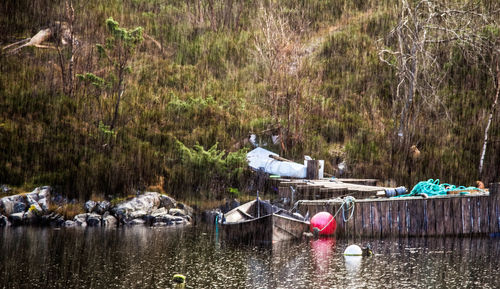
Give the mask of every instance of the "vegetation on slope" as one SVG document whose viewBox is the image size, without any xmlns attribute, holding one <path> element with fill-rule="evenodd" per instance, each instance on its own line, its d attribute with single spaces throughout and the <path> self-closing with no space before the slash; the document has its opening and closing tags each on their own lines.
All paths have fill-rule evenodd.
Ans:
<svg viewBox="0 0 500 289">
<path fill-rule="evenodd" d="M 76 42 L 72 45 L 62 45 L 57 34 L 52 37 L 47 50 L 27 46 L 15 54 L 0 53 L 0 182 L 19 186 L 50 184 L 71 197 L 87 198 L 92 194 L 125 196 L 131 191 L 158 184 L 168 192 L 180 196 L 212 199 L 229 195 L 237 188 L 241 191 L 251 190 L 244 155 L 251 147 L 246 140 L 251 132 L 264 139 L 279 135 L 281 141 L 268 147 L 286 157 L 300 161 L 304 154 L 326 160 L 326 171 L 336 172 L 338 162 L 347 161 L 349 176 L 389 179 L 409 186 L 422 179 L 441 178 L 451 183 L 470 184 L 476 179 L 496 182 L 500 173 L 500 116 L 497 110 L 493 118 L 483 174 L 479 176 L 478 167 L 484 130 L 498 84 L 483 65 L 469 57 L 463 46 L 448 43 L 434 49 L 440 53 L 435 59 L 446 71 L 436 92 L 439 102 L 429 105 L 417 99 L 426 99 L 423 91 L 417 93 L 410 137 L 402 144 L 397 136 L 402 104 L 396 98 L 398 75 L 394 68 L 381 61 L 379 53 L 381 46 L 396 47 L 396 42 L 387 36 L 399 21 L 399 1 L 343 1 L 339 0 L 283 1 L 193 0 L 183 1 L 134 0 L 118 1 L 3 1 L 0 5 L 1 47 L 32 35 L 58 21 L 70 22 L 69 3 L 74 9 L 73 31 Z M 110 18 L 126 32 L 141 27 L 143 41 L 128 55 L 121 72 L 117 60 L 121 55 L 105 25 Z M 422 153 L 418 160 L 409 159 L 409 147 L 414 143 Z M 489 11 L 498 11 L 498 4 L 486 0 L 478 5 Z M 496 62 L 494 50 L 484 57 L 491 63 Z M 492 38 L 499 36 L 497 26 L 491 29 Z M 108 55 L 96 47 L 97 43 L 108 49 Z"/>
</svg>

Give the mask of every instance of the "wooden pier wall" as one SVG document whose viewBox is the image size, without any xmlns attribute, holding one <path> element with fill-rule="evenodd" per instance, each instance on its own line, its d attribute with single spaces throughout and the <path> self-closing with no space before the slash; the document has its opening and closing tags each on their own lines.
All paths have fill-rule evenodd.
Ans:
<svg viewBox="0 0 500 289">
<path fill-rule="evenodd" d="M 336 237 L 381 237 L 396 236 L 400 237 L 413 236 L 419 237 L 432 236 L 458 236 L 487 234 L 500 232 L 500 195 L 494 193 L 490 195 L 486 193 L 482 194 L 461 196 L 457 195 L 451 195 L 440 197 L 425 198 L 419 197 L 365 199 L 355 200 L 355 207 L 353 216 L 348 222 L 344 222 L 341 209 L 336 217 L 337 226 Z M 309 211 L 310 217 L 321 211 L 326 211 L 334 215 L 341 206 L 343 201 L 335 200 L 303 200 L 298 203 L 298 210 L 304 213 Z"/>
</svg>

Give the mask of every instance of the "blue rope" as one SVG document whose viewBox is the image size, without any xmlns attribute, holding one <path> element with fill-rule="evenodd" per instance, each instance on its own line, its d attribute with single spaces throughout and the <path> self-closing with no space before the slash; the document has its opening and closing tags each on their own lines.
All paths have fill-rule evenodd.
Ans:
<svg viewBox="0 0 500 289">
<path fill-rule="evenodd" d="M 480 188 L 474 187 L 457 186 L 446 183 L 441 184 L 439 179 L 434 180 L 430 179 L 427 181 L 422 181 L 415 185 L 411 192 L 409 194 L 396 196 L 392 198 L 403 197 L 407 197 L 414 196 L 422 194 L 425 194 L 430 197 L 431 196 L 447 195 L 448 193 L 456 191 L 461 193 L 459 194 L 470 194 L 464 191 L 475 191 L 484 192 Z"/>
</svg>

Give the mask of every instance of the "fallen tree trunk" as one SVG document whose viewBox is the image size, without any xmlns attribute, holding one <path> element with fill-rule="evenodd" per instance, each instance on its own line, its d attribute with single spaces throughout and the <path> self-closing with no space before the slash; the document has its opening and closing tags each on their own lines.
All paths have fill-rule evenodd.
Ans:
<svg viewBox="0 0 500 289">
<path fill-rule="evenodd" d="M 17 42 L 6 46 L 2 49 L 7 51 L 8 53 L 12 54 L 16 53 L 21 49 L 24 47 L 32 46 L 40 48 L 55 48 L 50 46 L 42 45 L 43 42 L 47 40 L 52 36 L 53 32 L 51 28 L 47 28 L 47 29 L 40 30 L 39 32 L 32 37 Z M 15 47 L 15 46 L 21 44 L 20 46 Z"/>
</svg>

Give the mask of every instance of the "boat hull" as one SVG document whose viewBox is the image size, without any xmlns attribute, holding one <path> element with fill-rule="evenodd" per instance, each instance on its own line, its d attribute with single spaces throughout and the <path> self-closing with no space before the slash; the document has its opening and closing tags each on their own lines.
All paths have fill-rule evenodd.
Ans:
<svg viewBox="0 0 500 289">
<path fill-rule="evenodd" d="M 222 224 L 224 238 L 229 241 L 240 242 L 254 244 L 268 244 L 288 240 L 302 238 L 304 232 L 307 232 L 309 228 L 309 222 L 302 221 L 275 214 L 272 214 L 258 218 L 239 222 Z"/>
</svg>

